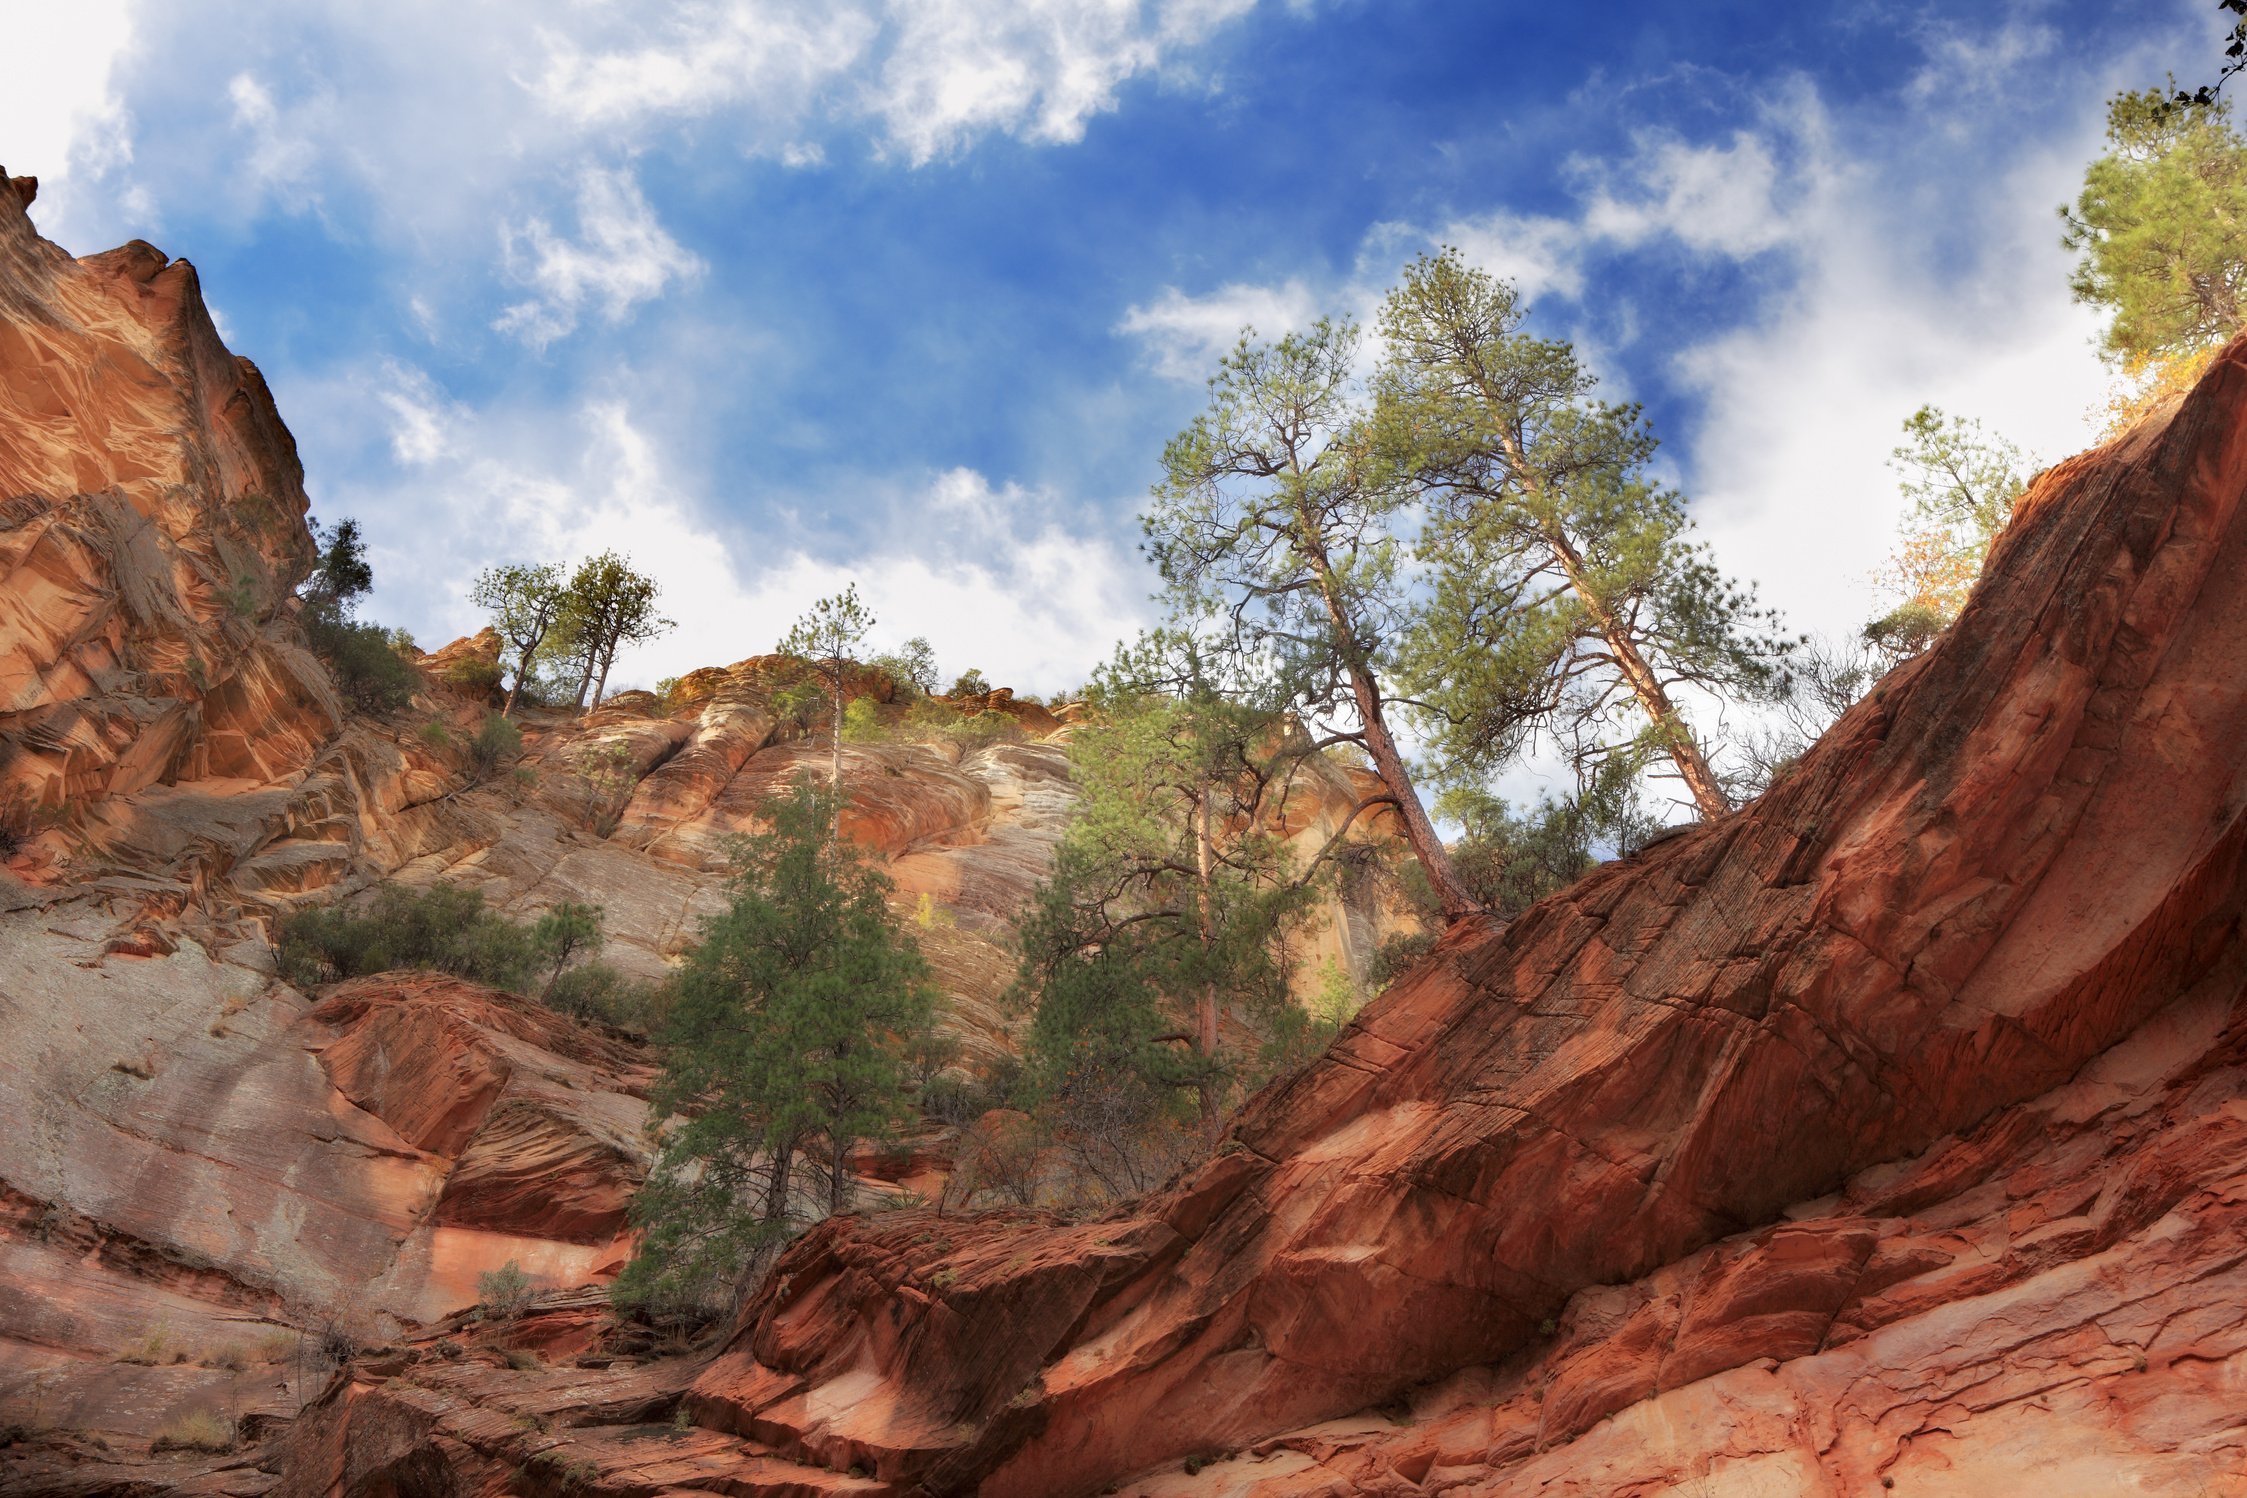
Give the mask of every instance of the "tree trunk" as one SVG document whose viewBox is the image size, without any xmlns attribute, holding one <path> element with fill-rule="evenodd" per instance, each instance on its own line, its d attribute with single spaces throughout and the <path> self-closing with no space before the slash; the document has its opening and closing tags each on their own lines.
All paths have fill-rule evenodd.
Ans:
<svg viewBox="0 0 2247 1498">
<path fill-rule="evenodd" d="M 833 716 L 831 738 L 831 794 L 834 802 L 831 845 L 839 848 L 842 807 L 841 783 L 842 771 L 841 741 L 844 707 L 844 665 L 839 659 L 834 666 Z"/>
<path fill-rule="evenodd" d="M 590 705 L 584 710 L 587 716 L 598 709 L 605 693 L 606 681 L 612 667 L 616 647 L 612 644 L 601 654 L 598 681 L 594 688 Z"/>
<path fill-rule="evenodd" d="M 1666 751 L 1689 789 L 1703 818 L 1710 821 L 1732 810 L 1732 804 L 1686 724 L 1676 710 L 1660 680 L 1625 627 L 1580 581 L 1582 559 L 1565 534 L 1549 534 L 1548 541 L 1562 560 L 1570 585 L 1584 602 L 1639 705 L 1664 738 Z"/>
<path fill-rule="evenodd" d="M 1447 922 L 1480 912 L 1481 906 L 1461 880 L 1414 789 L 1410 775 L 1386 725 L 1379 689 L 1355 636 L 1354 626 L 1340 598 L 1320 532 L 1306 507 L 1298 511 L 1306 555 L 1316 575 L 1323 603 L 1335 630 L 1363 728 L 1364 743 L 1378 776 L 1393 797 L 1410 847 L 1424 871 Z"/>
<path fill-rule="evenodd" d="M 1540 519 L 1538 528 L 1561 561 L 1570 586 L 1594 616 L 1602 638 L 1616 658 L 1636 700 L 1665 738 L 1667 750 L 1705 819 L 1713 820 L 1733 809 L 1709 763 L 1626 628 L 1584 584 L 1582 558 L 1556 521 Z M 1531 480 L 1523 452 L 1511 436 L 1501 433 L 1500 443 L 1526 495 L 1542 501 L 1542 486 Z M 1504 408 L 1486 383 L 1482 391 L 1495 410 Z"/>
<path fill-rule="evenodd" d="M 829 1209 L 831 1216 L 847 1210 L 848 1184 L 847 1157 L 849 1140 L 838 1133 L 832 1140 L 829 1176 Z"/>
<path fill-rule="evenodd" d="M 781 1220 L 786 1216 L 790 1174 L 797 1141 L 790 1139 L 774 1149 L 771 1173 L 762 1214 L 764 1220 L 769 1223 Z"/>
<path fill-rule="evenodd" d="M 1221 1080 L 1216 1071 L 1219 1042 L 1219 995 L 1213 978 L 1205 983 L 1197 1003 L 1197 1044 L 1203 1061 L 1203 1074 L 1198 1083 L 1201 1122 L 1205 1145 L 1214 1147 L 1221 1127 Z M 1206 784 L 1199 792 L 1196 821 L 1198 877 L 1197 920 L 1206 962 L 1215 943 L 1213 903 L 1214 853 L 1210 793 Z"/>
</svg>

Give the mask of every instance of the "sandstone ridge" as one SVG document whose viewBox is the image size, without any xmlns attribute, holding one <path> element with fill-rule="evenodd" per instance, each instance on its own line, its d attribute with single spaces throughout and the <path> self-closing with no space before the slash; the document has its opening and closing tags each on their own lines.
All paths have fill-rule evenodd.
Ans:
<svg viewBox="0 0 2247 1498">
<path fill-rule="evenodd" d="M 1038 1494 L 1799 1493 L 2037 1491 L 2241 1494 L 2247 1434 L 2235 1394 L 2247 1366 L 2247 1022 L 2243 1016 L 2247 747 L 2247 344 L 2223 356 L 2180 407 L 2037 481 L 1958 626 L 1878 687 L 1758 803 L 1594 874 L 1501 930 L 1462 924 L 1310 1067 L 1250 1103 L 1215 1161 L 1168 1191 L 1098 1223 L 904 1213 L 829 1220 L 793 1249 L 719 1354 L 675 1397 L 697 1429 L 676 1468 L 590 1420 L 528 1443 L 495 1429 L 494 1413 L 534 1393 L 340 1380 L 298 1426 L 291 1492 L 349 1492 L 376 1452 L 434 1462 L 465 1489 L 536 1459 L 568 1464 L 583 1492 Z"/>
</svg>

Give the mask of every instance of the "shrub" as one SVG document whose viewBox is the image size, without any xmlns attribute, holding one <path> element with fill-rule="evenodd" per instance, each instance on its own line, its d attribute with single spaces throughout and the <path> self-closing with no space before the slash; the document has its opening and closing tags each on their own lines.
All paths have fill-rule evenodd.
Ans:
<svg viewBox="0 0 2247 1498">
<path fill-rule="evenodd" d="M 447 663 L 441 677 L 447 684 L 475 693 L 488 693 L 498 690 L 504 675 L 499 663 L 476 656 L 464 656 Z"/>
<path fill-rule="evenodd" d="M 507 1348 L 501 1350 L 500 1355 L 502 1359 L 509 1368 L 515 1371 L 533 1372 L 542 1370 L 545 1365 L 535 1353 L 524 1349 Z"/>
<path fill-rule="evenodd" d="M 261 1334 L 255 1347 L 260 1361 L 269 1365 L 280 1364 L 289 1358 L 296 1349 L 299 1339 L 298 1334 L 284 1329 L 276 1329 Z"/>
<path fill-rule="evenodd" d="M 502 1267 L 479 1274 L 478 1285 L 479 1302 L 485 1309 L 511 1321 L 526 1309 L 534 1292 L 534 1282 L 515 1260 L 510 1259 Z"/>
<path fill-rule="evenodd" d="M 850 701 L 845 708 L 842 735 L 845 741 L 861 743 L 877 742 L 886 736 L 879 716 L 878 705 L 871 697 L 860 697 Z"/>
<path fill-rule="evenodd" d="M 596 1021 L 643 1036 L 659 1028 L 665 1006 L 665 991 L 660 985 L 629 977 L 610 964 L 594 961 L 563 971 L 550 986 L 542 1001 L 555 1011 L 578 1019 Z"/>
<path fill-rule="evenodd" d="M 249 1365 L 249 1355 L 241 1344 L 234 1342 L 224 1342 L 208 1350 L 199 1361 L 205 1367 L 235 1372 L 244 1371 Z"/>
<path fill-rule="evenodd" d="M 518 756 L 522 748 L 522 737 L 518 728 L 509 720 L 495 713 L 487 713 L 469 747 L 471 767 L 475 779 L 480 782 L 491 778 L 502 764 Z"/>
<path fill-rule="evenodd" d="M 339 618 L 322 611 L 308 610 L 303 625 L 310 648 L 328 665 L 339 690 L 352 705 L 364 711 L 379 712 L 403 707 L 420 687 L 419 673 L 398 646 L 402 636 L 375 624 Z"/>
<path fill-rule="evenodd" d="M 157 1324 L 117 1353 L 117 1361 L 142 1366 L 162 1366 L 172 1362 L 184 1360 L 186 1354 L 176 1344 L 168 1328 L 162 1324 Z"/>
<path fill-rule="evenodd" d="M 536 947 L 525 928 L 486 908 L 481 892 L 441 883 L 416 891 L 393 885 L 379 886 L 371 904 L 359 909 L 336 905 L 295 912 L 283 919 L 279 930 L 278 961 L 283 978 L 300 987 L 398 969 L 428 968 L 520 992 L 536 965 Z"/>
<path fill-rule="evenodd" d="M 955 679 L 946 695 L 954 698 L 987 696 L 992 689 L 979 669 L 970 668 Z"/>
<path fill-rule="evenodd" d="M 418 736 L 422 743 L 433 751 L 442 751 L 450 746 L 452 740 L 445 724 L 440 720 L 431 720 L 423 725 L 419 731 Z"/>
<path fill-rule="evenodd" d="M 152 1455 L 171 1450 L 223 1453 L 233 1450 L 236 1442 L 236 1431 L 232 1422 L 211 1411 L 196 1411 L 181 1416 L 162 1426 L 150 1447 Z"/>
</svg>

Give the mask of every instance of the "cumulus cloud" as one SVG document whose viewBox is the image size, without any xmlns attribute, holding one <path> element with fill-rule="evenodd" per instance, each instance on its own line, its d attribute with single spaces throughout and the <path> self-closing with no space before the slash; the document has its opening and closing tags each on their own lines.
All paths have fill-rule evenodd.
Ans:
<svg viewBox="0 0 2247 1498">
<path fill-rule="evenodd" d="M 877 541 L 850 556 L 736 531 L 697 498 L 710 492 L 709 476 L 679 467 L 628 401 L 600 397 L 563 410 L 530 406 L 477 412 L 457 404 L 424 372 L 393 361 L 313 397 L 311 407 L 365 410 L 364 390 L 376 391 L 381 414 L 362 416 L 365 440 L 385 444 L 391 468 L 320 495 L 320 510 L 371 518 L 377 586 L 369 612 L 434 642 L 471 632 L 481 623 L 465 596 L 475 572 L 496 562 L 532 558 L 570 560 L 612 548 L 661 582 L 663 610 L 679 628 L 619 659 L 619 680 L 639 683 L 768 651 L 809 603 L 855 581 L 878 616 L 877 646 L 925 635 L 950 672 L 976 666 L 996 681 L 1042 692 L 1079 684 L 1114 642 L 1149 620 L 1148 575 L 1128 548 L 1109 538 L 1072 529 L 1056 494 L 959 467 L 868 484 L 869 503 L 886 513 Z"/>
<path fill-rule="evenodd" d="M 12 173 L 42 177 L 42 217 L 50 226 L 66 224 L 80 194 L 79 179 L 118 171 L 131 162 L 131 119 L 113 78 L 133 39 L 131 0 L 79 0 L 71 5 L 31 5 L 11 8 L 6 24 L 12 62 L 5 88 L 0 88 L 0 139 L 7 153 L 0 161 Z"/>
<path fill-rule="evenodd" d="M 1252 9 L 1255 0 L 1046 0 L 892 0 L 889 11 L 895 37 L 866 105 L 884 124 L 889 141 L 915 163 L 924 163 L 994 129 L 1039 142 L 1064 143 L 1080 140 L 1091 117 L 1114 108 L 1118 87 L 1135 76 L 1154 71 Z"/>
<path fill-rule="evenodd" d="M 542 217 L 503 230 L 504 256 L 515 277 L 535 291 L 534 297 L 508 306 L 493 326 L 539 349 L 574 330 L 584 309 L 594 304 L 610 322 L 620 321 L 634 305 L 660 295 L 671 282 L 700 275 L 704 264 L 664 232 L 629 170 L 589 169 L 580 177 L 577 204 L 579 234 L 574 240 L 556 233 Z"/>
<path fill-rule="evenodd" d="M 1197 383 L 1209 376 L 1221 355 L 1230 350 L 1246 328 L 1265 338 L 1275 338 L 1310 325 L 1321 312 L 1319 299 L 1304 281 L 1293 279 L 1275 287 L 1232 282 L 1202 296 L 1191 296 L 1174 286 L 1166 288 L 1150 303 L 1130 307 L 1116 326 L 1116 332 L 1142 340 L 1154 369 L 1164 377 Z"/>
</svg>

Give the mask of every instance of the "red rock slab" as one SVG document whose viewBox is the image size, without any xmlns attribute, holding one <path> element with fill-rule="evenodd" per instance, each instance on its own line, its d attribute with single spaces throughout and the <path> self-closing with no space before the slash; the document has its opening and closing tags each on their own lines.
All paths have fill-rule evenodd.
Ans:
<svg viewBox="0 0 2247 1498">
<path fill-rule="evenodd" d="M 1465 923 L 1350 1027 L 1323 1060 L 1252 1101 L 1231 1133 L 1231 1154 L 1138 1212 L 1140 1250 L 1103 1262 L 1091 1293 L 1069 1232 L 1023 1230 L 1009 1316 L 972 1318 L 872 1288 L 905 1223 L 816 1229 L 780 1268 L 786 1297 L 760 1300 L 736 1338 L 761 1364 L 805 1380 L 807 1410 L 825 1388 L 857 1390 L 884 1478 L 994 1495 L 1092 1492 L 1160 1453 L 1236 1449 L 1274 1431 L 1377 1403 L 1407 1386 L 1523 1349 L 1578 1288 L 1630 1280 L 2058 1084 L 2236 954 L 2247 889 L 2247 518 L 2247 352 L 2231 349 L 2175 414 L 2040 477 L 1962 618 L 1932 650 L 1885 680 L 1757 804 L 1600 871 L 1501 930 Z M 1806 1272 L 1803 1295 L 1830 1299 L 1834 1274 Z M 1806 1327 L 1809 1305 L 1769 1313 Z"/>
</svg>

